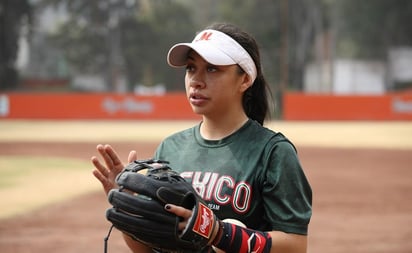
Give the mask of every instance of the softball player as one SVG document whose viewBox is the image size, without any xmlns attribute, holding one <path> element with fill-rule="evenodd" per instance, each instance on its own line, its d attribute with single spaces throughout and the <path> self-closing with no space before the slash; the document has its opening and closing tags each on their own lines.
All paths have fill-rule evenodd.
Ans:
<svg viewBox="0 0 412 253">
<path fill-rule="evenodd" d="M 224 221 L 211 246 L 206 248 L 201 252 L 212 252 L 217 251 L 246 253 L 251 252 L 261 253 L 266 252 L 292 252 L 301 253 L 306 252 L 308 227 L 312 212 L 312 190 L 299 161 L 295 147 L 285 136 L 264 127 L 263 123 L 268 113 L 268 87 L 262 72 L 258 47 L 253 37 L 232 24 L 214 24 L 197 34 L 192 43 L 180 43 L 173 46 L 168 53 L 167 60 L 172 67 L 186 67 L 185 84 L 187 98 L 194 112 L 202 116 L 202 121 L 197 125 L 168 137 L 160 144 L 155 153 L 155 158 L 169 161 L 172 168 L 178 171 L 187 181 L 191 182 L 196 191 L 220 219 L 234 219 L 243 223 L 236 225 Z M 98 145 L 97 149 L 105 161 L 105 166 L 94 156 L 92 160 L 95 167 L 94 174 L 102 184 L 106 192 L 115 187 L 114 178 L 124 167 L 115 151 L 108 145 Z M 178 206 L 168 205 L 167 210 L 183 218 L 180 225 L 184 226 L 191 215 L 191 211 Z M 152 252 L 154 251 L 125 235 L 125 241 L 133 252 Z M 136 159 L 136 152 L 132 151 L 129 156 L 129 161 Z"/>
</svg>

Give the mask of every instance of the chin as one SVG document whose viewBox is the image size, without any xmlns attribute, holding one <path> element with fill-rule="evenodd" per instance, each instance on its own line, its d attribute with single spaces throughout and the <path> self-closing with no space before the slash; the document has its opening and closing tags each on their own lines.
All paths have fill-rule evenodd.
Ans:
<svg viewBox="0 0 412 253">
<path fill-rule="evenodd" d="M 202 116 L 205 114 L 200 110 L 193 109 L 193 112 L 198 115 Z"/>
<path fill-rule="evenodd" d="M 192 110 L 195 114 L 202 115 L 205 113 L 205 110 L 196 106 L 193 106 L 192 104 Z"/>
</svg>

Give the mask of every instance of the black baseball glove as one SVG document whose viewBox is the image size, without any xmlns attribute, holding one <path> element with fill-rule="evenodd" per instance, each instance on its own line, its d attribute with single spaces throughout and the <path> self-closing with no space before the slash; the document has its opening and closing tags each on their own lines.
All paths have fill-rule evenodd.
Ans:
<svg viewBox="0 0 412 253">
<path fill-rule="evenodd" d="M 135 161 L 126 166 L 122 173 L 115 179 L 120 189 L 114 189 L 110 191 L 108 198 L 113 207 L 107 210 L 106 217 L 117 229 L 129 235 L 134 239 L 147 245 L 152 248 L 162 251 L 171 252 L 182 252 L 203 249 L 212 239 L 212 233 L 218 224 L 217 219 L 213 213 L 204 203 L 190 184 L 169 167 L 167 162 L 156 160 L 146 160 L 142 161 Z M 178 223 L 183 219 L 165 210 L 165 203 L 177 205 L 193 211 L 193 215 L 189 220 L 188 224 L 183 231 L 179 231 Z"/>
</svg>

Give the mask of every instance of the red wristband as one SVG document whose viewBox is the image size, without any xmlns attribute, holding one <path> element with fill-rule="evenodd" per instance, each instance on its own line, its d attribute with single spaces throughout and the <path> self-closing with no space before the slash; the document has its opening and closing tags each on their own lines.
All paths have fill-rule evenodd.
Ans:
<svg viewBox="0 0 412 253">
<path fill-rule="evenodd" d="M 251 229 L 245 228 L 232 224 L 223 222 L 219 222 L 219 232 L 213 241 L 213 245 L 227 253 L 248 253 L 252 252 L 257 253 L 269 253 L 271 248 L 272 242 L 271 237 L 269 233 L 265 232 L 256 231 Z"/>
</svg>

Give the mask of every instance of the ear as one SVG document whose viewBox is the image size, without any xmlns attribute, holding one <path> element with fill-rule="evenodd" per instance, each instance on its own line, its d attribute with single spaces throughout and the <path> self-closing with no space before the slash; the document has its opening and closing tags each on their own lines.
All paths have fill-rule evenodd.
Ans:
<svg viewBox="0 0 412 253">
<path fill-rule="evenodd" d="M 248 74 L 244 73 L 242 76 L 242 83 L 240 85 L 240 92 L 244 92 L 253 84 L 252 79 Z"/>
</svg>

